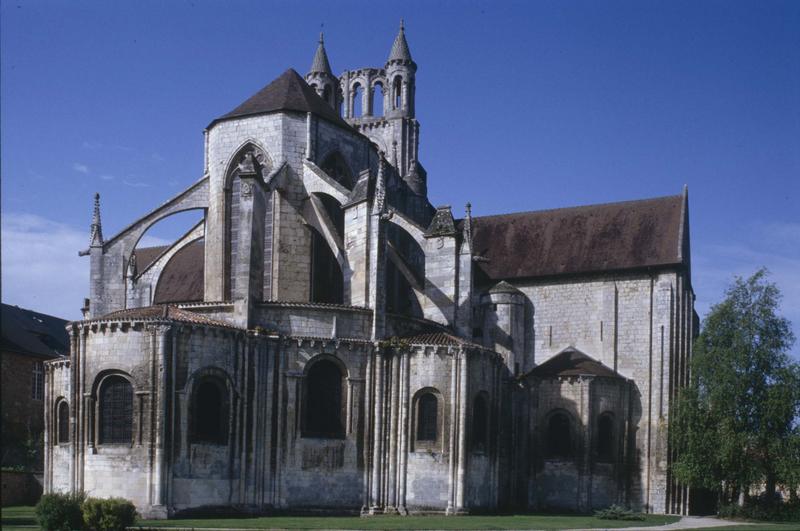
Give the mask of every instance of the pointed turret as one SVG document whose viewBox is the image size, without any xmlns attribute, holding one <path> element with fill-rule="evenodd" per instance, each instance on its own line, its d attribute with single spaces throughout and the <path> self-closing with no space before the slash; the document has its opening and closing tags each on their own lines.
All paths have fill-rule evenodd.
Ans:
<svg viewBox="0 0 800 531">
<path fill-rule="evenodd" d="M 396 62 L 404 64 L 413 64 L 408 44 L 405 36 L 403 20 L 401 18 L 399 31 L 393 43 L 387 62 L 388 65 Z"/>
<path fill-rule="evenodd" d="M 321 32 L 319 37 L 318 46 L 312 62 L 309 74 L 314 73 L 320 73 L 332 75 L 332 73 L 327 54 L 325 49 L 323 32 Z"/>
<path fill-rule="evenodd" d="M 330 107 L 336 109 L 340 100 L 339 93 L 340 93 L 339 80 L 333 75 L 326 50 L 324 44 L 324 35 L 320 33 L 318 44 L 309 72 L 305 76 L 306 81 L 317 93 L 321 97 L 327 102 Z"/>
<path fill-rule="evenodd" d="M 90 232 L 90 247 L 101 247 L 104 243 L 103 239 L 100 212 L 100 197 L 99 193 L 96 193 L 94 199 L 93 217 Z"/>
</svg>

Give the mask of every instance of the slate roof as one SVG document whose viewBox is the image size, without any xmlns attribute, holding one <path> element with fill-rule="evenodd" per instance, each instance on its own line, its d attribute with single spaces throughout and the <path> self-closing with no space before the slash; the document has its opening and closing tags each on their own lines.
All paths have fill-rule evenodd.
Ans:
<svg viewBox="0 0 800 531">
<path fill-rule="evenodd" d="M 0 349 L 5 352 L 12 352 L 24 354 L 43 359 L 49 359 L 69 355 L 69 338 L 66 328 L 68 321 L 57 317 L 21 308 L 3 303 L 0 315 L 2 334 Z"/>
<path fill-rule="evenodd" d="M 575 349 L 570 347 L 529 371 L 528 375 L 539 377 L 580 376 L 590 375 L 595 376 L 606 377 L 623 378 L 621 375 L 596 360 L 581 352 Z"/>
<path fill-rule="evenodd" d="M 202 301 L 204 297 L 204 240 L 198 240 L 187 245 L 178 251 L 167 263 L 159 279 L 154 296 L 154 304 L 161 304 L 173 302 L 191 302 Z M 156 246 L 152 247 L 137 248 L 135 252 L 138 271 L 142 272 L 170 246 Z"/>
<path fill-rule="evenodd" d="M 412 62 L 412 60 L 408 44 L 405 36 L 403 23 L 401 22 L 400 29 L 393 43 L 387 62 L 397 61 L 404 62 Z"/>
<path fill-rule="evenodd" d="M 294 69 L 288 69 L 284 73 L 230 112 L 216 119 L 209 124 L 209 128 L 219 122 L 230 119 L 282 111 L 309 112 L 355 132 L 339 115 L 335 110 L 316 93 Z"/>
<path fill-rule="evenodd" d="M 113 320 L 122 321 L 156 321 L 169 320 L 194 324 L 215 326 L 229 328 L 240 328 L 229 323 L 212 319 L 200 314 L 173 306 L 167 305 L 155 305 L 144 307 L 120 310 L 112 312 L 91 321 L 109 321 Z"/>
<path fill-rule="evenodd" d="M 476 267 L 491 281 L 520 278 L 575 274 L 682 264 L 688 262 L 688 228 L 685 222 L 685 194 L 651 199 L 472 218 L 472 251 L 479 256 Z"/>
<path fill-rule="evenodd" d="M 320 33 L 319 43 L 313 59 L 311 67 L 309 71 L 311 73 L 321 73 L 332 74 L 332 73 L 328 58 L 324 45 L 323 33 Z"/>
</svg>

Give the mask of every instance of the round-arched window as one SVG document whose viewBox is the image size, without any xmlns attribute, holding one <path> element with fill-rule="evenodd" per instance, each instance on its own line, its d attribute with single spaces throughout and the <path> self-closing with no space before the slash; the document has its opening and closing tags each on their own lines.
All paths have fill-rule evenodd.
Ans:
<svg viewBox="0 0 800 531">
<path fill-rule="evenodd" d="M 337 364 L 332 361 L 323 359 L 314 363 L 310 368 L 305 379 L 304 424 L 303 435 L 307 437 L 320 438 L 344 438 L 342 373 Z"/>
</svg>

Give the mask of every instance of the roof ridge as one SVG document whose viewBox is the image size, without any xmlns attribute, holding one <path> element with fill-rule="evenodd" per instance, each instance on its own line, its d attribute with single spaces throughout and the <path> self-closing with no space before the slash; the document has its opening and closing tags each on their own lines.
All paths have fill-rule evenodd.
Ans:
<svg viewBox="0 0 800 531">
<path fill-rule="evenodd" d="M 493 214 L 482 216 L 472 216 L 473 221 L 482 219 L 506 217 L 533 214 L 556 212 L 561 211 L 585 209 L 592 208 L 616 205 L 628 205 L 636 203 L 641 203 L 651 201 L 680 198 L 683 194 L 677 194 L 673 195 L 669 195 L 638 199 L 610 202 L 589 204 L 538 210 L 532 210 L 497 214 Z M 462 221 L 464 218 L 460 218 L 456 221 Z"/>
</svg>

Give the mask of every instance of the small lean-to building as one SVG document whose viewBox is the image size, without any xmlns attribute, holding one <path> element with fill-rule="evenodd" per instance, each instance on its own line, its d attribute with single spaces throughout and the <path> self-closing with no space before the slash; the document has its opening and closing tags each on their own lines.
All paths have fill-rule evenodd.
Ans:
<svg viewBox="0 0 800 531">
<path fill-rule="evenodd" d="M 419 159 L 420 125 L 415 116 L 416 66 L 401 27 L 384 66 L 332 73 L 322 38 L 305 78 L 290 69 L 232 111 L 213 120 L 205 131 L 205 171 L 192 186 L 112 237 L 104 239 L 97 199 L 88 250 L 92 278 L 84 319 L 70 324 L 71 358 L 47 364 L 47 489 L 131 498 L 144 516 L 163 517 L 203 506 L 229 506 L 256 512 L 276 510 L 378 513 L 467 512 L 546 508 L 585 511 L 615 503 L 654 513 L 686 513 L 689 493 L 670 477 L 669 411 L 677 389 L 686 383 L 691 340 L 697 328 L 690 270 L 688 192 L 652 199 L 484 217 L 455 216 L 449 206 L 432 206 L 427 195 L 427 174 Z M 188 210 L 201 211 L 204 219 L 170 246 L 137 248 L 144 231 L 163 218 Z"/>
</svg>

